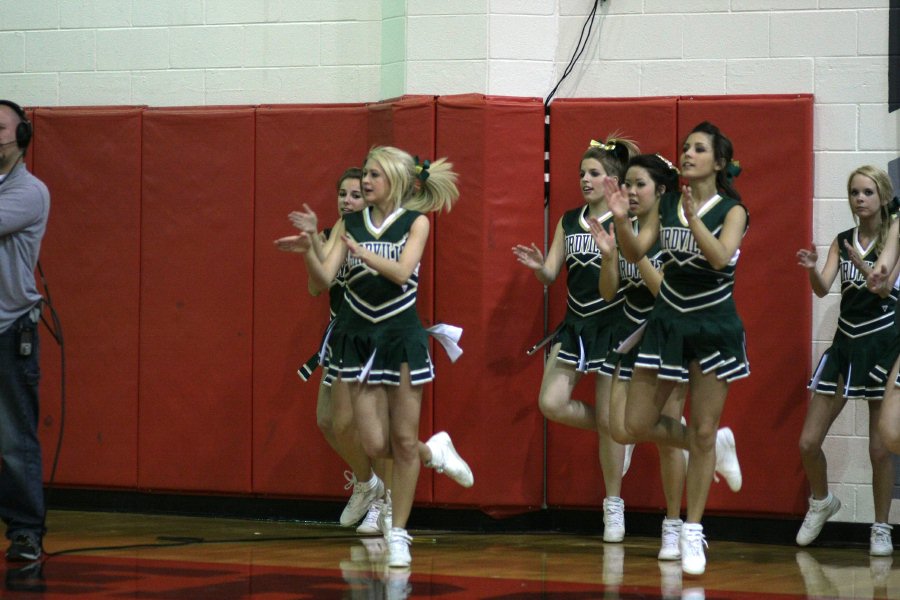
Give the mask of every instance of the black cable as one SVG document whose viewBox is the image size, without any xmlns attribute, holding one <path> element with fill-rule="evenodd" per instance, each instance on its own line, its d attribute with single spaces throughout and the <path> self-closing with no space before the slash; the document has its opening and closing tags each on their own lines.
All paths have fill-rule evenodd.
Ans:
<svg viewBox="0 0 900 600">
<path fill-rule="evenodd" d="M 66 366 L 64 341 L 61 323 L 57 313 L 53 306 L 48 285 L 41 265 L 39 260 L 36 267 L 40 276 L 44 294 L 43 303 L 48 307 L 52 324 L 48 322 L 42 310 L 41 313 L 41 320 L 60 348 L 60 395 L 61 399 L 60 406 L 59 431 L 56 448 L 55 449 L 50 476 L 47 485 L 47 493 L 44 499 L 43 527 L 46 528 L 46 519 L 49 503 L 48 499 L 54 482 L 64 435 L 66 411 Z"/>
<path fill-rule="evenodd" d="M 594 20 L 596 17 L 599 5 L 602 0 L 595 0 L 590 12 L 582 27 L 578 42 L 572 57 L 564 70 L 562 75 L 543 103 L 547 106 L 553 98 L 562 82 L 570 75 L 575 65 L 580 58 L 587 46 L 592 29 Z"/>
</svg>

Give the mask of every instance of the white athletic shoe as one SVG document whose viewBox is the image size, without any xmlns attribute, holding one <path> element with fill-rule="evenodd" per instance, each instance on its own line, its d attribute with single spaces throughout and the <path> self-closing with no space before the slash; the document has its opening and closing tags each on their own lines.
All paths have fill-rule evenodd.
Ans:
<svg viewBox="0 0 900 600">
<path fill-rule="evenodd" d="M 606 497 L 603 501 L 603 509 L 604 513 L 603 518 L 604 527 L 603 538 L 603 542 L 621 542 L 625 534 L 624 509 L 624 502 L 622 498 L 618 497 Z"/>
<path fill-rule="evenodd" d="M 729 427 L 718 429 L 716 439 L 716 460 L 715 471 L 723 476 L 731 491 L 736 492 L 740 491 L 742 484 L 742 476 L 736 452 L 735 441 L 733 433 Z M 714 478 L 718 481 L 717 477 Z"/>
<path fill-rule="evenodd" d="M 870 545 L 870 556 L 891 556 L 894 551 L 891 534 L 892 526 L 886 523 L 876 523 L 871 526 Z"/>
<path fill-rule="evenodd" d="M 625 450 L 623 468 L 623 477 L 629 470 L 632 459 L 633 451 L 634 453 L 635 444 L 625 444 Z"/>
<path fill-rule="evenodd" d="M 391 491 L 386 489 L 384 501 L 384 506 L 379 516 L 379 528 L 386 540 L 392 527 L 392 508 Z"/>
<path fill-rule="evenodd" d="M 372 503 L 384 495 L 384 484 L 375 473 L 369 482 L 359 482 L 353 473 L 345 470 L 344 475 L 348 482 L 344 489 L 354 488 L 351 496 L 340 517 L 340 526 L 349 527 L 359 522 L 366 514 Z"/>
<path fill-rule="evenodd" d="M 702 525 L 697 523 L 685 523 L 682 527 L 682 531 L 680 541 L 682 568 L 683 572 L 690 575 L 702 575 L 705 570 L 706 560 L 704 548 L 708 546 L 705 540 Z"/>
<path fill-rule="evenodd" d="M 406 529 L 398 528 L 392 528 L 389 533 L 387 538 L 388 550 L 388 566 L 392 568 L 408 568 L 411 564 L 410 546 L 413 539 L 408 533 Z"/>
<path fill-rule="evenodd" d="M 837 513 L 841 507 L 841 503 L 839 499 L 830 492 L 825 498 L 820 500 L 809 498 L 809 508 L 802 524 L 797 534 L 796 539 L 797 544 L 801 546 L 806 546 L 815 540 L 820 533 L 826 521 Z"/>
<path fill-rule="evenodd" d="M 439 432 L 431 437 L 426 443 L 432 453 L 432 459 L 426 466 L 434 468 L 440 473 L 444 473 L 463 487 L 468 488 L 474 484 L 474 477 L 470 468 L 455 449 L 449 435 L 445 432 Z"/>
<path fill-rule="evenodd" d="M 672 561 L 681 559 L 680 540 L 683 523 L 682 519 L 672 519 L 664 518 L 662 523 L 661 546 L 658 555 L 658 560 Z"/>
<path fill-rule="evenodd" d="M 380 523 L 381 515 L 385 507 L 385 501 L 382 499 L 378 499 L 371 504 L 363 520 L 356 530 L 357 533 L 366 535 L 377 534 L 381 533 Z"/>
</svg>

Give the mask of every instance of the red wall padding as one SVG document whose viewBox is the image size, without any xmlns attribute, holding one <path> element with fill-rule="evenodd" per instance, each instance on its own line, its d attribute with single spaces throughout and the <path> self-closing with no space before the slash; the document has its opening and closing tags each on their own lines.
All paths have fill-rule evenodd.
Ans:
<svg viewBox="0 0 900 600">
<path fill-rule="evenodd" d="M 286 216 L 307 202 L 318 215 L 321 228 L 333 226 L 337 218 L 336 181 L 347 167 L 359 166 L 367 148 L 364 133 L 368 117 L 364 105 L 261 107 L 257 111 L 256 150 L 256 184 L 254 261 L 253 424 L 253 491 L 272 494 L 300 494 L 312 496 L 344 496 L 342 471 L 347 468 L 325 441 L 316 424 L 316 404 L 321 370 L 306 384 L 297 375 L 295 370 L 317 350 L 328 319 L 328 293 L 312 298 L 307 291 L 307 273 L 302 256 L 280 252 L 271 244 L 275 238 L 297 233 Z"/>
<path fill-rule="evenodd" d="M 56 482 L 88 486 L 344 498 L 341 464 L 314 425 L 317 381 L 303 384 L 294 371 L 316 348 L 327 317 L 326 298 L 309 298 L 301 258 L 276 251 L 271 240 L 292 232 L 286 214 L 306 201 L 328 226 L 336 219 L 334 182 L 345 167 L 359 164 L 372 144 L 393 144 L 426 158 L 449 157 L 460 176 L 461 201 L 451 213 L 436 216 L 422 268 L 420 314 L 427 324 L 441 321 L 464 326 L 463 356 L 455 365 L 435 346 L 438 377 L 423 398 L 421 437 L 446 429 L 475 471 L 476 486 L 468 491 L 425 469 L 416 496 L 420 503 L 479 507 L 496 515 L 540 507 L 543 501 L 544 423 L 537 406 L 543 360 L 523 354 L 544 332 L 542 286 L 509 252 L 514 243 L 541 243 L 544 233 L 543 175 L 544 111 L 539 99 L 462 96 L 412 96 L 376 104 L 260 107 L 38 109 L 34 112 L 35 134 L 29 166 L 50 185 L 53 206 L 42 258 L 67 337 L 69 421 Z M 576 174 L 586 144 L 619 129 L 649 151 L 672 157 L 689 129 L 702 118 L 717 122 L 733 140 L 745 173 L 736 182 L 752 215 L 743 249 L 735 295 L 747 329 L 753 375 L 733 386 L 722 420 L 735 431 L 744 474 L 744 491 L 735 496 L 723 484 L 713 487 L 708 507 L 714 512 L 800 514 L 806 492 L 796 446 L 806 400 L 810 330 L 810 295 L 804 276 L 793 266 L 795 249 L 810 243 L 812 183 L 812 98 L 808 96 L 555 100 L 551 112 L 551 180 L 548 228 L 552 231 L 562 212 L 582 202 Z M 603 495 L 595 434 L 550 425 L 547 446 L 547 501 L 552 506 L 598 506 Z M 662 506 L 656 451 L 647 443 L 638 448 L 623 491 L 630 509 Z M 48 467 L 57 435 L 59 355 L 45 332 L 42 437 Z M 761 209 L 763 200 L 783 187 L 784 173 L 791 173 L 790 211 Z M 565 311 L 564 273 L 550 292 L 550 327 Z M 592 400 L 594 378 L 586 378 L 577 397 Z"/>
<path fill-rule="evenodd" d="M 510 250 L 516 243 L 542 239 L 543 226 L 543 106 L 540 100 L 463 95 L 438 98 L 436 156 L 450 158 L 460 176 L 461 200 L 451 213 L 438 216 L 435 223 L 436 273 L 435 319 L 464 327 L 462 358 L 452 365 L 441 351 L 437 352 L 438 377 L 435 386 L 435 430 L 447 430 L 475 473 L 475 486 L 467 491 L 443 477 L 435 481 L 436 501 L 442 504 L 480 505 L 484 510 L 538 508 L 542 501 L 542 466 L 543 426 L 535 401 L 541 373 L 539 364 L 525 356 L 524 351 L 542 335 L 543 315 L 540 287 L 531 273 L 517 264 Z"/>
<path fill-rule="evenodd" d="M 734 183 L 750 213 L 750 226 L 742 246 L 735 288 L 735 300 L 746 329 L 751 376 L 732 385 L 721 422 L 734 430 L 743 473 L 743 488 L 740 494 L 732 494 L 724 484 L 713 486 L 708 503 L 711 510 L 799 515 L 805 511 L 808 492 L 797 446 L 809 394 L 805 387 L 809 377 L 811 326 L 811 294 L 806 273 L 796 265 L 795 251 L 812 243 L 813 151 L 813 98 L 809 95 L 771 97 L 767 96 L 687 98 L 679 100 L 678 137 L 685 137 L 696 124 L 705 119 L 715 123 L 732 141 L 743 172 Z"/>
<path fill-rule="evenodd" d="M 159 110 L 149 110 L 144 113 L 143 142 L 140 353 L 139 481 L 140 488 L 232 492 L 251 492 L 253 276 L 254 108 L 233 107 Z"/>
<path fill-rule="evenodd" d="M 583 205 L 579 172 L 582 157 L 592 139 L 603 141 L 613 134 L 634 140 L 643 153 L 660 153 L 671 160 L 675 160 L 677 102 L 675 98 L 629 99 L 560 99 L 551 103 L 550 120 L 550 192 L 548 228 L 548 248 L 560 218 L 566 211 Z M 548 470 L 547 495 L 549 505 L 598 507 L 605 495 L 598 455 L 598 435 L 551 422 L 548 426 Z M 653 507 L 663 502 L 659 481 L 655 447 L 646 444 L 647 460 L 642 460 L 645 448 L 638 448 L 629 474 L 624 481 L 623 494 L 628 508 Z M 564 317 L 566 306 L 566 271 L 565 266 L 550 289 L 550 328 L 555 327 Z M 590 403 L 594 401 L 596 376 L 584 376 L 575 389 L 574 398 Z M 542 357 L 534 356 L 533 369 L 542 369 Z M 536 404 L 539 388 L 534 388 L 533 394 Z"/>
<path fill-rule="evenodd" d="M 137 487 L 139 259 L 140 245 L 141 107 L 113 108 L 57 108 L 36 110 L 33 116 L 35 135 L 29 166 L 51 189 L 51 214 L 41 256 L 50 291 L 63 325 L 67 368 L 65 433 L 55 483 L 131 487 Z M 46 329 L 42 329 L 41 440 L 48 467 L 57 447 L 60 419 L 60 350 Z"/>
</svg>

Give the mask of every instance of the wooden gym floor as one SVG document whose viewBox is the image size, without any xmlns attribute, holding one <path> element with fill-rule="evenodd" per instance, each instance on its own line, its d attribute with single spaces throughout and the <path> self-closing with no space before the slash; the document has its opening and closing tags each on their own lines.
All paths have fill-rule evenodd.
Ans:
<svg viewBox="0 0 900 600">
<path fill-rule="evenodd" d="M 709 540 L 707 573 L 699 577 L 682 576 L 679 563 L 657 562 L 658 538 L 628 536 L 623 544 L 604 544 L 599 535 L 560 533 L 472 533 L 413 529 L 413 567 L 408 573 L 384 569 L 382 539 L 361 537 L 337 525 L 62 510 L 49 511 L 45 561 L 30 565 L 5 563 L 5 586 L 0 598 L 92 599 L 141 598 L 160 600 L 193 599 L 366 599 L 437 598 L 446 600 L 484 598 L 508 600 L 614 598 L 630 599 L 851 598 L 900 598 L 900 562 L 894 568 L 891 558 L 870 558 L 865 547 L 839 548 L 786 546 Z"/>
</svg>

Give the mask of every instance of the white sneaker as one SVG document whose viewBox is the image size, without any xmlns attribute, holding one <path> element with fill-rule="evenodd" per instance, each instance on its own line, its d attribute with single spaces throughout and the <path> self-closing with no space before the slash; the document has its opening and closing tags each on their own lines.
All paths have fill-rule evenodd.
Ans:
<svg viewBox="0 0 900 600">
<path fill-rule="evenodd" d="M 411 564 L 410 546 L 413 539 L 408 533 L 406 529 L 398 528 L 391 528 L 387 538 L 388 552 L 388 566 L 392 568 L 408 568 Z"/>
<path fill-rule="evenodd" d="M 724 478 L 731 491 L 736 492 L 740 491 L 742 484 L 742 476 L 736 452 L 735 441 L 732 429 L 725 427 L 717 430 L 716 443 L 716 459 L 715 472 L 721 474 Z M 718 482 L 718 477 L 713 476 Z"/>
<path fill-rule="evenodd" d="M 885 523 L 876 523 L 871 526 L 870 545 L 870 550 L 869 554 L 872 556 L 891 556 L 894 550 L 891 535 L 892 526 Z"/>
<path fill-rule="evenodd" d="M 468 465 L 455 450 L 449 435 L 445 432 L 439 432 L 431 437 L 426 443 L 432 453 L 432 459 L 427 465 L 448 476 L 462 486 L 468 488 L 474 484 L 474 476 Z"/>
<path fill-rule="evenodd" d="M 683 523 L 682 519 L 672 519 L 664 518 L 662 523 L 661 546 L 658 556 L 658 560 L 672 561 L 681 559 L 680 543 L 680 539 Z"/>
<path fill-rule="evenodd" d="M 632 459 L 633 451 L 634 453 L 635 444 L 625 444 L 625 450 L 623 468 L 623 478 L 629 469 Z"/>
<path fill-rule="evenodd" d="M 809 500 L 809 508 L 796 537 L 797 544 L 801 546 L 806 546 L 816 539 L 820 533 L 826 521 L 837 513 L 841 507 L 841 503 L 839 499 L 830 492 L 823 500 L 817 500 L 811 497 Z"/>
<path fill-rule="evenodd" d="M 380 521 L 380 516 L 384 509 L 385 503 L 383 499 L 378 499 L 371 504 L 361 524 L 357 527 L 356 532 L 363 535 L 377 534 L 381 534 Z"/>
<path fill-rule="evenodd" d="M 702 525 L 697 523 L 685 523 L 682 527 L 682 531 L 680 539 L 680 544 L 682 567 L 683 572 L 690 575 L 700 575 L 704 573 L 706 562 L 704 547 L 709 547 L 704 538 Z"/>
<path fill-rule="evenodd" d="M 386 540 L 392 527 L 392 507 L 391 494 L 390 490 L 386 490 L 383 509 L 379 516 L 379 530 L 383 535 Z"/>
<path fill-rule="evenodd" d="M 603 501 L 603 521 L 604 525 L 603 542 L 621 542 L 625 534 L 624 509 L 624 502 L 622 498 L 618 497 L 606 497 Z"/>
<path fill-rule="evenodd" d="M 353 473 L 345 470 L 344 475 L 348 482 L 344 489 L 354 488 L 351 496 L 340 517 L 340 526 L 349 527 L 359 522 L 366 514 L 371 504 L 377 499 L 382 497 L 384 493 L 384 484 L 374 472 L 372 478 L 369 482 L 359 482 Z"/>
</svg>

